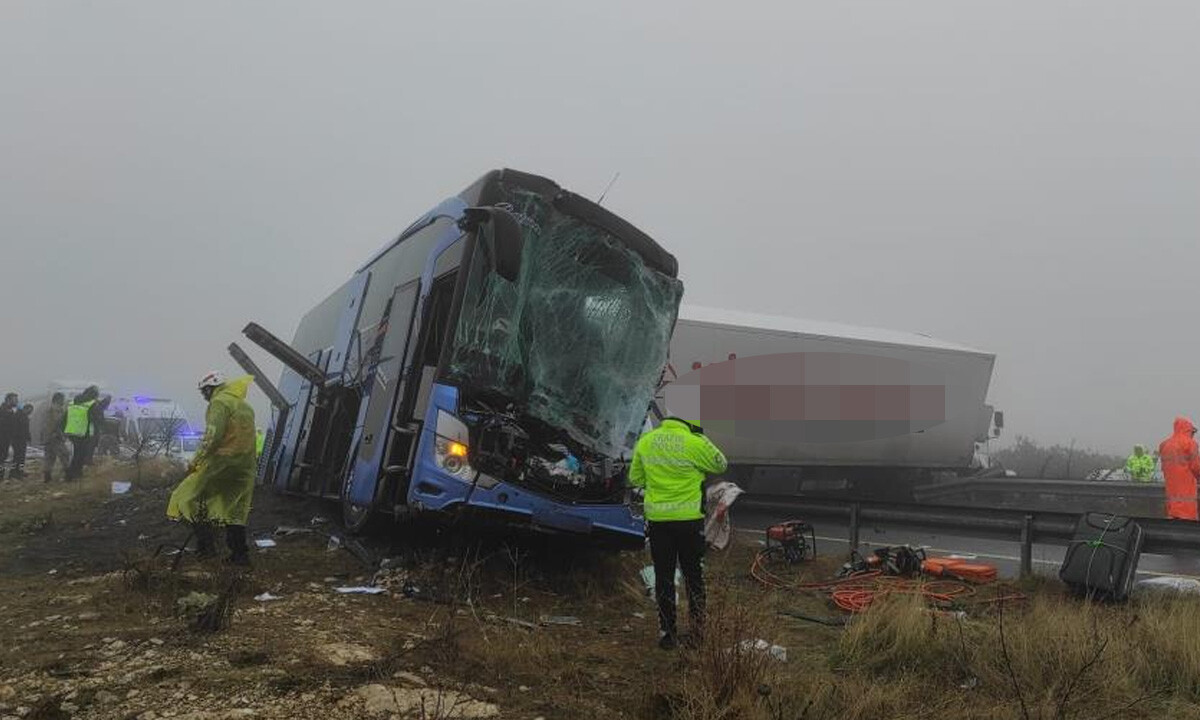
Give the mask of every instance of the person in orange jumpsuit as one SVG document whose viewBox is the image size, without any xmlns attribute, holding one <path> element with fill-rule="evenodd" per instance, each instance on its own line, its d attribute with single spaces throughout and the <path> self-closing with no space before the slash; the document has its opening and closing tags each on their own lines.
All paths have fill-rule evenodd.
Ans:
<svg viewBox="0 0 1200 720">
<path fill-rule="evenodd" d="M 1162 442 L 1159 447 L 1162 469 L 1165 481 L 1166 497 L 1166 516 L 1171 519 L 1197 520 L 1197 478 L 1200 478 L 1200 455 L 1195 437 L 1197 429 L 1190 419 L 1183 417 L 1177 417 L 1174 422 L 1174 431 L 1172 436 Z"/>
</svg>

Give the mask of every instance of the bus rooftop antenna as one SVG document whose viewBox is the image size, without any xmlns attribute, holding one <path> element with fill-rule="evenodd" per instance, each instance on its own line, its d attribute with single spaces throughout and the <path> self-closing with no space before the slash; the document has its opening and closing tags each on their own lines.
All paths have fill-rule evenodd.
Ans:
<svg viewBox="0 0 1200 720">
<path fill-rule="evenodd" d="M 620 173 L 619 171 L 614 174 L 612 179 L 601 194 L 597 202 L 598 205 L 603 204 L 602 203 L 610 189 L 611 189 L 619 177 Z"/>
</svg>

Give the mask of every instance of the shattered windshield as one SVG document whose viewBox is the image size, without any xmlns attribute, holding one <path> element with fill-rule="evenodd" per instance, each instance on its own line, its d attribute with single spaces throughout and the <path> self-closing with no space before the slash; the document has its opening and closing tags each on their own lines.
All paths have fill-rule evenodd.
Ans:
<svg viewBox="0 0 1200 720">
<path fill-rule="evenodd" d="M 472 263 L 448 368 L 450 382 L 505 397 L 523 412 L 568 433 L 575 441 L 611 457 L 628 456 L 640 431 L 661 372 L 682 291 L 681 282 L 647 266 L 641 257 L 607 232 L 560 212 L 543 195 L 512 189 L 508 200 L 525 233 L 522 263 L 518 282 L 510 283 L 491 272 L 483 261 Z"/>
</svg>

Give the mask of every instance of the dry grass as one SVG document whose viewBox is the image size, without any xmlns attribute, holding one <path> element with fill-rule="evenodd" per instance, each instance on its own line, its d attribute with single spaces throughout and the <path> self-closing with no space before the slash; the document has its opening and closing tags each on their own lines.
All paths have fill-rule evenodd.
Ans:
<svg viewBox="0 0 1200 720">
<path fill-rule="evenodd" d="M 735 592 L 717 585 L 709 600 L 708 615 L 702 642 L 693 650 L 684 650 L 677 691 L 664 693 L 672 717 L 702 720 L 730 720 L 734 718 L 753 717 L 762 707 L 772 685 L 777 684 L 782 663 L 766 651 L 755 646 L 755 641 L 771 637 L 770 619 L 764 606 L 746 602 Z"/>
<path fill-rule="evenodd" d="M 1056 583 L 1043 581 L 1029 584 L 1029 602 L 974 606 L 966 619 L 929 612 L 920 598 L 902 595 L 884 598 L 840 631 L 809 624 L 780 622 L 773 612 L 796 605 L 811 616 L 821 614 L 817 598 L 786 592 L 766 592 L 738 577 L 738 560 L 710 574 L 710 583 L 723 587 L 724 599 L 714 598 L 712 643 L 691 654 L 683 653 L 673 676 L 662 683 L 641 716 L 733 720 L 792 720 L 818 718 L 963 718 L 1063 720 L 1070 718 L 1200 718 L 1200 597 L 1145 595 L 1126 605 L 1087 603 L 1066 595 Z M 788 646 L 789 661 L 748 663 L 748 656 L 719 651 L 735 645 L 735 639 L 760 637 Z"/>
<path fill-rule="evenodd" d="M 132 464 L 114 461 L 110 458 L 99 458 L 79 481 L 42 483 L 40 467 L 32 467 L 26 480 L 18 482 L 0 483 L 0 534 L 7 532 L 37 532 L 45 529 L 52 521 L 54 515 L 73 515 L 113 496 L 110 485 L 115 481 L 133 481 L 134 471 Z M 143 490 L 166 487 L 175 484 L 182 478 L 183 470 L 178 464 L 158 458 L 143 462 L 142 477 L 136 488 Z"/>
<path fill-rule="evenodd" d="M 1131 606 L 1111 606 L 1082 602 L 1060 595 L 1042 594 L 1023 609 L 1012 605 L 965 621 L 932 615 L 914 598 L 897 598 L 877 605 L 845 631 L 834 654 L 834 686 L 849 683 L 862 687 L 889 686 L 893 702 L 910 694 L 904 687 L 917 680 L 925 687 L 961 696 L 963 717 L 1055 718 L 1120 716 L 1137 717 L 1168 701 L 1189 705 L 1200 698 L 1200 599 L 1179 597 L 1148 597 Z M 821 697 L 820 711 L 843 717 L 861 716 L 863 703 L 879 705 L 867 695 L 833 691 Z M 890 715 L 917 714 L 918 706 L 888 708 Z"/>
<path fill-rule="evenodd" d="M 328 578 L 364 583 L 366 572 L 345 553 L 327 553 L 323 537 L 297 535 L 256 556 L 255 573 L 237 594 L 232 625 L 216 634 L 178 633 L 187 623 L 175 615 L 177 598 L 194 591 L 217 595 L 224 584 L 220 570 L 190 561 L 171 573 L 167 557 L 149 558 L 161 535 L 126 560 L 126 581 L 69 586 L 103 617 L 80 625 L 92 642 L 109 635 L 135 640 L 157 635 L 206 660 L 180 672 L 220 692 L 261 687 L 261 706 L 294 701 L 299 693 L 338 698 L 369 682 L 395 687 L 408 682 L 396 674 L 423 677 L 429 687 L 498 703 L 505 717 L 651 718 L 721 720 L 907 719 L 926 718 L 1018 719 L 1200 718 L 1200 598 L 1147 596 L 1125 606 L 1089 604 L 1067 596 L 1052 580 L 1025 584 L 1032 602 L 1006 605 L 1002 619 L 995 607 L 975 606 L 965 620 L 931 614 L 915 599 L 898 596 L 883 599 L 843 629 L 781 616 L 779 610 L 822 617 L 839 616 L 822 595 L 764 588 L 747 577 L 751 545 L 708 556 L 709 623 L 700 646 L 667 653 L 657 649 L 653 602 L 643 593 L 637 571 L 648 559 L 640 553 L 558 555 L 535 546 L 505 548 L 504 543 L 399 545 L 399 572 L 421 589 L 424 599 L 334 596 Z M 37 654 L 18 661 L 52 668 L 85 641 L 58 633 L 58 624 L 31 627 L 55 606 L 63 577 L 84 577 L 83 571 L 46 576 L 49 567 L 62 567 L 60 557 L 48 556 L 44 565 L 8 579 L 8 617 Z M 151 518 L 158 523 L 165 490 L 106 503 L 120 513 L 84 513 L 98 537 L 132 539 Z M 43 535 L 9 536 L 35 550 L 35 540 L 52 550 L 64 535 L 91 549 L 79 519 L 55 510 L 55 522 Z M 815 563 L 777 570 L 793 580 L 829 578 L 842 559 L 829 550 Z M 330 641 L 370 647 L 376 660 L 333 665 L 321 650 Z M 784 664 L 741 643 L 761 639 L 788 648 Z M 576 615 L 582 624 L 528 627 L 542 615 Z M 276 603 L 256 603 L 250 598 L 264 589 L 285 597 Z M 93 478 L 90 492 L 107 493 L 108 476 Z M 686 631 L 686 598 L 679 610 Z"/>
</svg>

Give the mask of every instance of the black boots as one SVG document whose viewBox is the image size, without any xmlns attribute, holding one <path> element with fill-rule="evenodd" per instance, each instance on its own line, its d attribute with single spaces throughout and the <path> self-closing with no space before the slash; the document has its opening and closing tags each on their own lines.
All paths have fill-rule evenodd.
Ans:
<svg viewBox="0 0 1200 720">
<path fill-rule="evenodd" d="M 246 529 L 245 525 L 227 525 L 225 533 L 226 545 L 231 554 L 225 562 L 242 567 L 249 567 L 250 563 Z"/>
<path fill-rule="evenodd" d="M 230 553 L 225 562 L 229 564 L 244 567 L 250 567 L 249 550 L 245 525 L 225 525 L 225 544 Z M 210 523 L 196 523 L 195 533 L 197 540 L 197 554 L 200 559 L 207 559 L 217 556 L 215 527 Z"/>
<path fill-rule="evenodd" d="M 196 548 L 197 556 L 201 559 L 208 559 L 216 556 L 215 537 L 214 527 L 209 523 L 197 523 L 194 530 L 197 542 Z"/>
</svg>

